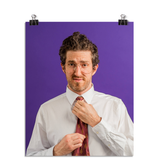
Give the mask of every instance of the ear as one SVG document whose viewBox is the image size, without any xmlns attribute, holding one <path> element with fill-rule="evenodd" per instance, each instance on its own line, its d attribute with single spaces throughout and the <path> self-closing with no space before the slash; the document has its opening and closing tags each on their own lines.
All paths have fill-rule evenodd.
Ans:
<svg viewBox="0 0 160 160">
<path fill-rule="evenodd" d="M 98 63 L 93 69 L 92 77 L 94 74 L 95 74 L 99 66 Z"/>
<path fill-rule="evenodd" d="M 63 72 L 65 73 L 65 67 L 61 62 L 61 67 Z"/>
</svg>

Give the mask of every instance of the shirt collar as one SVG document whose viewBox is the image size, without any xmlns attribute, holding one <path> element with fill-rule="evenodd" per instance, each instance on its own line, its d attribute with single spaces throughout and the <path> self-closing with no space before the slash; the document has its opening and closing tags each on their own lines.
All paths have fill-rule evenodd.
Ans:
<svg viewBox="0 0 160 160">
<path fill-rule="evenodd" d="M 94 95 L 94 87 L 92 83 L 92 86 L 88 91 L 81 95 L 82 97 L 83 95 L 83 97 L 88 104 L 90 104 L 92 99 Z M 81 96 L 72 91 L 67 87 L 66 91 L 66 95 L 68 100 L 71 105 L 72 105 L 77 97 L 79 96 Z"/>
</svg>

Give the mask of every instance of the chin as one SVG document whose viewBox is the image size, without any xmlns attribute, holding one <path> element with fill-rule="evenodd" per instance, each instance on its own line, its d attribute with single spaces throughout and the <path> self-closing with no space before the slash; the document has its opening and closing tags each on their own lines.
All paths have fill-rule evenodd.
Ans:
<svg viewBox="0 0 160 160">
<path fill-rule="evenodd" d="M 81 85 L 77 86 L 71 86 L 71 89 L 75 91 L 76 92 L 81 92 L 85 90 L 87 88 L 84 86 L 79 86 Z"/>
<path fill-rule="evenodd" d="M 72 89 L 77 92 L 81 92 L 85 90 L 85 88 L 79 87 L 73 87 Z"/>
<path fill-rule="evenodd" d="M 68 83 L 69 85 L 69 87 L 72 91 L 77 92 L 82 92 L 86 90 L 89 86 L 89 83 L 84 83 L 84 81 L 80 82 L 75 82 L 77 83 L 73 82 Z"/>
</svg>

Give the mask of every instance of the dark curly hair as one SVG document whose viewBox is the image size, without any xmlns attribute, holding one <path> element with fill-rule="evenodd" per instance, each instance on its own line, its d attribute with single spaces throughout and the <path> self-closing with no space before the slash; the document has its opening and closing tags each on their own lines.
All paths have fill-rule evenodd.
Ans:
<svg viewBox="0 0 160 160">
<path fill-rule="evenodd" d="M 67 51 L 74 50 L 72 51 L 84 50 L 89 51 L 87 50 L 91 51 L 92 55 L 92 62 L 93 68 L 99 63 L 99 59 L 98 50 L 97 46 L 90 41 L 84 34 L 80 34 L 79 32 L 74 32 L 72 36 L 70 36 L 64 40 L 61 47 L 60 48 L 59 53 L 61 62 L 64 67 L 66 60 L 66 55 Z"/>
</svg>

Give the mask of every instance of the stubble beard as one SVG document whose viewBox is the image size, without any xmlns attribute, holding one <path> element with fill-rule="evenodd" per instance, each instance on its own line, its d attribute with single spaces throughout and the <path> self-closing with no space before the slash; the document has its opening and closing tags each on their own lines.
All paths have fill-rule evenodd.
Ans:
<svg viewBox="0 0 160 160">
<path fill-rule="evenodd" d="M 72 80 L 68 80 L 68 84 L 71 89 L 75 92 L 82 92 L 88 88 L 91 83 L 90 81 L 85 81 L 84 77 L 83 80 L 83 84 L 80 83 L 82 82 L 71 82 L 73 81 L 73 77 Z"/>
</svg>

